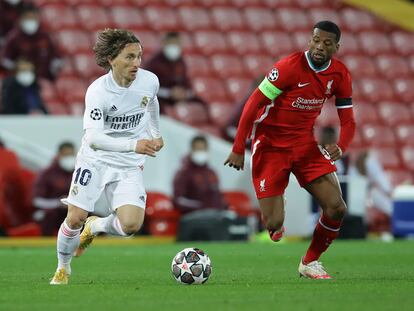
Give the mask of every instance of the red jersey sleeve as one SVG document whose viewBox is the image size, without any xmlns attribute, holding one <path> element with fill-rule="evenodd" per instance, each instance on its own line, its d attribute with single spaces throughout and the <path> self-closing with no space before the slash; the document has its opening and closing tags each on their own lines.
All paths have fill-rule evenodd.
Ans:
<svg viewBox="0 0 414 311">
<path fill-rule="evenodd" d="M 339 83 L 339 84 L 335 92 L 335 97 L 338 98 L 351 98 L 352 96 L 352 81 L 351 76 L 348 70 L 346 70 L 342 79 Z"/>
<path fill-rule="evenodd" d="M 290 87 L 293 82 L 292 78 L 294 74 L 294 69 L 293 71 L 292 65 L 289 58 L 285 58 L 273 64 L 273 68 L 269 72 L 266 78 L 272 84 L 282 92 L 286 90 Z"/>
</svg>

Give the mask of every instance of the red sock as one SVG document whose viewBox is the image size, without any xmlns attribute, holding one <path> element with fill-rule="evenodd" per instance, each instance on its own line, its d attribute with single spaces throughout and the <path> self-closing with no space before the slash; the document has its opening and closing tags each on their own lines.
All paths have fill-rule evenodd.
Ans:
<svg viewBox="0 0 414 311">
<path fill-rule="evenodd" d="M 306 264 L 319 259 L 322 253 L 329 247 L 333 240 L 337 238 L 342 221 L 331 220 L 324 215 L 322 215 L 314 231 L 312 240 L 306 254 L 303 258 L 303 263 Z"/>
</svg>

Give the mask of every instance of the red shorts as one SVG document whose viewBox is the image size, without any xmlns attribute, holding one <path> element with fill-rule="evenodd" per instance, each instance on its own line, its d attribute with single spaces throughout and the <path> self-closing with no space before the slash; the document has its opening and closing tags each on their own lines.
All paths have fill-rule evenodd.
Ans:
<svg viewBox="0 0 414 311">
<path fill-rule="evenodd" d="M 314 142 L 296 147 L 286 148 L 278 148 L 267 145 L 261 145 L 260 140 L 256 140 L 253 144 L 252 157 L 251 161 L 252 169 L 252 177 L 256 195 L 258 199 L 280 195 L 284 194 L 285 189 L 288 184 L 291 171 L 296 177 L 302 188 L 315 179 L 319 177 L 336 171 L 335 163 L 331 161 L 328 153 Z"/>
</svg>

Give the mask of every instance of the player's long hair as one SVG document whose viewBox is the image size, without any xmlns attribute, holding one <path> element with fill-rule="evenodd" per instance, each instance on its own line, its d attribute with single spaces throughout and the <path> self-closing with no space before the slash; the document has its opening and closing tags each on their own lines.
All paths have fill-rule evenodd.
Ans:
<svg viewBox="0 0 414 311">
<path fill-rule="evenodd" d="M 93 49 L 95 55 L 96 63 L 101 67 L 108 71 L 111 69 L 111 64 L 110 66 L 109 60 L 113 60 L 124 48 L 127 44 L 132 43 L 138 43 L 142 46 L 140 40 L 131 32 L 127 30 L 117 29 L 111 29 L 107 28 L 99 32 L 98 35 L 97 40 Z"/>
</svg>

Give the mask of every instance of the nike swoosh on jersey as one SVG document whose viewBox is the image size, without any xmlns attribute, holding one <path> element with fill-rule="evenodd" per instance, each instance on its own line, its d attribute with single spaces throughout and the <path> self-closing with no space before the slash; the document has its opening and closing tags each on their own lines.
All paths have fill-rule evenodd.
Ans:
<svg viewBox="0 0 414 311">
<path fill-rule="evenodd" d="M 310 84 L 311 83 L 303 83 L 303 84 L 299 82 L 298 85 L 298 87 L 303 87 Z"/>
</svg>

